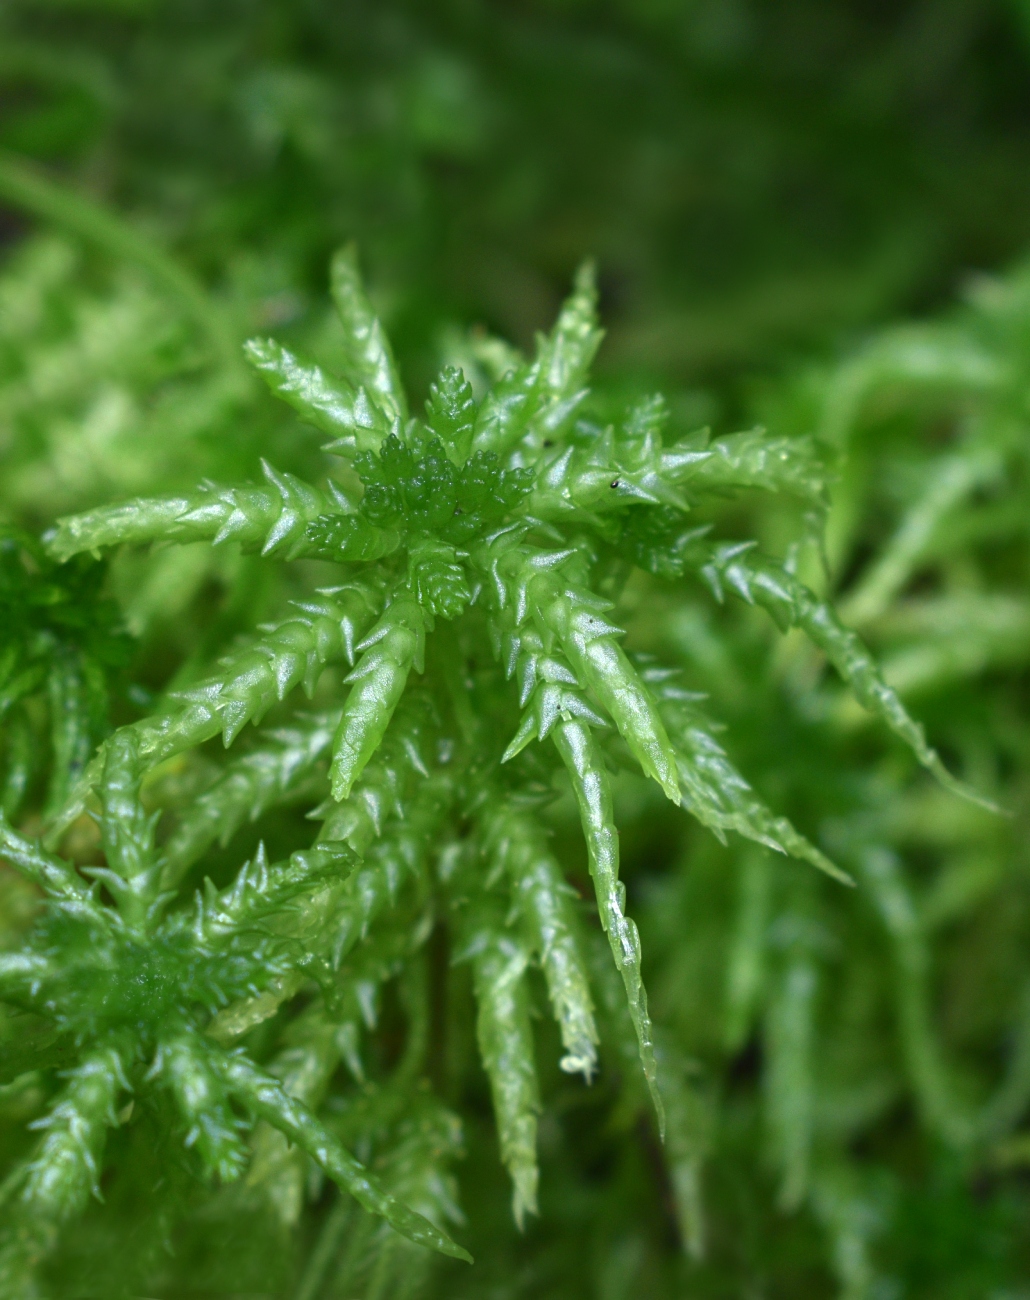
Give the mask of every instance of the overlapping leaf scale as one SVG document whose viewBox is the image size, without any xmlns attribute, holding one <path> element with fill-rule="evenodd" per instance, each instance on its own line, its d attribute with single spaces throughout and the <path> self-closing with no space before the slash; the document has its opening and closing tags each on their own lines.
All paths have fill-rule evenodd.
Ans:
<svg viewBox="0 0 1030 1300">
<path fill-rule="evenodd" d="M 591 522 L 627 507 L 649 505 L 684 511 L 708 494 L 758 488 L 774 492 L 788 492 L 816 504 L 824 505 L 829 475 L 813 442 L 802 438 L 774 438 L 758 429 L 711 440 L 708 430 L 701 430 L 667 446 L 662 435 L 670 414 L 662 398 L 654 396 L 633 406 L 618 431 L 612 426 L 600 428 L 581 420 L 567 443 L 543 455 L 526 512 L 532 517 L 553 522 Z"/>
<path fill-rule="evenodd" d="M 368 934 L 376 918 L 394 904 L 403 886 L 410 882 L 421 892 L 428 888 L 429 868 L 438 847 L 438 840 L 453 806 L 456 794 L 451 776 L 444 771 L 436 771 L 417 785 L 399 815 L 395 816 L 384 833 L 364 851 L 362 862 L 347 879 L 333 907 L 327 937 L 331 944 L 333 965 L 337 966 L 351 949 Z"/>
<path fill-rule="evenodd" d="M 150 767 L 177 753 L 192 748 L 220 733 L 227 747 L 248 722 L 260 720 L 269 708 L 301 683 L 310 695 L 324 666 L 341 660 L 353 663 L 356 646 L 381 607 L 382 592 L 374 577 L 324 592 L 317 599 L 300 603 L 294 616 L 265 630 L 260 639 L 223 659 L 219 672 L 170 697 L 175 707 L 131 725 L 138 738 L 140 755 Z M 68 801 L 52 821 L 51 836 L 55 838 L 81 811 L 102 770 L 103 751 L 91 762 Z"/>
<path fill-rule="evenodd" d="M 579 686 L 571 667 L 557 647 L 549 655 L 544 648 L 544 640 L 530 622 L 515 630 L 507 615 L 510 611 L 501 611 L 491 622 L 495 642 L 504 656 L 508 675 L 517 674 L 523 711 L 518 729 L 501 757 L 504 763 L 517 756 L 532 740 L 545 740 L 561 717 L 571 714 L 601 728 L 608 725 L 608 719 L 593 706 Z"/>
<path fill-rule="evenodd" d="M 859 636 L 844 625 L 832 604 L 815 596 L 788 567 L 754 554 L 755 542 L 712 545 L 704 540 L 705 530 L 681 530 L 667 513 L 634 531 L 630 547 L 637 562 L 659 576 L 674 577 L 691 570 L 699 574 L 720 603 L 728 591 L 750 604 L 763 605 L 783 632 L 795 626 L 801 628 L 814 645 L 821 649 L 864 708 L 882 720 L 910 748 L 919 762 L 946 788 L 995 812 L 997 806 L 952 776 L 927 741 L 922 726 L 909 715 L 896 691 L 885 682 L 882 672 Z"/>
<path fill-rule="evenodd" d="M 344 841 L 361 857 L 393 817 L 404 817 L 408 799 L 423 778 L 428 778 L 433 764 L 439 723 L 432 697 L 423 689 L 414 688 L 406 691 L 374 757 L 363 770 L 347 798 L 322 804 L 310 816 L 324 818 L 319 839 Z"/>
<path fill-rule="evenodd" d="M 35 1152 L 19 1168 L 14 1179 L 13 1198 L 6 1208 L 4 1228 L 0 1234 L 0 1294 L 31 1298 L 39 1295 L 37 1269 L 56 1246 L 62 1225 L 82 1211 L 91 1195 L 99 1196 L 101 1162 L 108 1129 L 117 1126 L 116 1103 L 120 1094 L 129 1086 L 119 1048 L 112 1045 L 90 1051 L 72 1071 L 55 1106 L 32 1126 L 43 1132 Z"/>
<path fill-rule="evenodd" d="M 640 1060 L 651 1094 L 660 1129 L 664 1131 L 664 1110 L 658 1086 L 653 1034 L 641 972 L 641 951 L 637 926 L 625 913 L 626 887 L 619 879 L 619 848 L 610 783 L 601 749 L 592 735 L 589 725 L 577 719 L 562 720 L 554 729 L 553 738 L 569 775 L 579 811 L 601 920 L 616 965 L 622 977 L 630 1012 L 637 1038 Z"/>
<path fill-rule="evenodd" d="M 618 433 L 611 425 L 601 429 L 581 421 L 569 443 L 541 456 L 536 481 L 527 509 L 532 517 L 558 522 L 595 518 L 632 504 L 661 504 L 681 510 L 688 509 L 689 499 L 681 488 L 713 453 L 706 449 L 707 431 L 688 437 L 667 448 L 662 435 L 670 413 L 662 397 L 643 400 L 631 409 Z"/>
<path fill-rule="evenodd" d="M 465 1254 L 443 1234 L 391 1197 L 303 1106 L 286 1093 L 277 1080 L 263 1075 L 243 1055 L 228 1056 L 183 1033 L 169 1036 L 160 1046 L 150 1076 L 160 1076 L 172 1092 L 190 1125 L 187 1144 L 197 1143 L 208 1166 L 230 1176 L 238 1172 L 242 1157 L 235 1135 L 238 1125 L 224 1106 L 226 1089 L 257 1115 L 282 1130 L 358 1200 L 416 1241 L 465 1258 Z M 26 1166 L 20 1199 L 25 1211 L 10 1221 L 0 1252 L 0 1268 L 19 1294 L 26 1294 L 37 1265 L 55 1243 L 60 1222 L 80 1210 L 91 1186 L 95 1191 L 104 1130 L 116 1122 L 112 1106 L 118 1091 L 129 1086 L 118 1053 L 112 1049 L 87 1059 L 74 1073 L 64 1098 L 45 1122 L 48 1131 L 37 1158 Z M 270 868 L 262 853 L 241 871 L 231 889 L 200 899 L 192 929 L 198 947 L 208 949 L 244 935 L 258 923 L 283 916 L 284 905 L 328 868 L 339 866 L 341 846 L 325 846 L 293 855 L 288 863 Z M 178 916 L 167 923 L 172 931 L 182 928 Z"/>
<path fill-rule="evenodd" d="M 477 1007 L 477 1038 L 480 1055 L 490 1081 L 502 1160 L 514 1184 L 512 1208 L 517 1225 L 523 1226 L 525 1215 L 537 1213 L 538 1170 L 536 1148 L 539 1097 L 533 1052 L 529 991 L 524 978 L 529 955 L 514 937 L 485 931 L 470 954 Z"/>
<path fill-rule="evenodd" d="M 635 924 L 625 914 L 625 889 L 618 879 L 618 842 L 605 759 L 589 728 L 603 722 L 566 682 L 579 680 L 569 663 L 546 654 L 547 643 L 557 641 L 584 675 L 589 671 L 594 695 L 616 714 L 627 743 L 649 775 L 656 775 L 655 754 L 667 764 L 665 789 L 675 780 L 674 755 L 652 699 L 627 657 L 610 638 L 618 631 L 599 618 L 596 598 L 582 595 L 577 587 L 551 585 L 553 572 L 570 557 L 568 552 L 549 554 L 505 546 L 486 566 L 491 577 L 495 611 L 494 649 L 505 655 L 507 676 L 519 674 L 523 697 L 530 701 L 521 728 L 504 757 L 509 757 L 536 736 L 551 734 L 569 774 L 578 805 L 601 919 L 617 966 L 622 975 L 639 1046 L 640 1058 L 660 1122 L 663 1118 L 650 1019 L 640 971 L 640 945 Z M 543 627 L 522 629 L 537 600 L 545 606 L 534 621 Z"/>
<path fill-rule="evenodd" d="M 431 541 L 457 547 L 471 544 L 503 522 L 516 510 L 532 483 L 533 471 L 528 468 L 504 468 L 494 451 L 477 451 L 461 464 L 456 464 L 452 452 L 438 436 L 428 435 L 415 423 L 405 440 L 393 435 L 386 439 L 377 456 L 367 452 L 355 458 L 354 467 L 364 487 L 357 518 L 389 535 L 403 536 L 409 549 Z M 339 527 L 338 517 L 329 517 L 332 529 Z M 308 531 L 313 534 L 320 525 L 318 520 Z M 352 515 L 345 518 L 350 526 Z"/>
<path fill-rule="evenodd" d="M 172 888 L 215 842 L 224 849 L 246 820 L 254 821 L 267 810 L 291 800 L 307 787 L 328 752 L 341 715 L 338 709 L 297 716 L 290 725 L 262 732 L 254 748 L 227 764 L 214 781 L 186 807 L 160 851 L 163 887 Z"/>
<path fill-rule="evenodd" d="M 457 1117 L 433 1098 L 419 1097 L 398 1125 L 389 1149 L 381 1162 L 383 1180 L 396 1197 L 439 1226 L 449 1222 L 458 1225 L 465 1221 L 457 1202 L 457 1184 L 448 1167 L 462 1152 L 461 1124 Z M 389 1262 L 382 1272 L 390 1271 L 398 1282 L 414 1273 L 415 1279 L 424 1274 L 431 1259 L 422 1252 L 415 1253 L 394 1235 L 388 1239 L 381 1233 L 380 1250 Z"/>
<path fill-rule="evenodd" d="M 421 673 L 424 667 L 425 616 L 416 598 L 404 589 L 395 589 L 392 599 L 378 622 L 356 648 L 362 656 L 346 680 L 351 687 L 333 742 L 330 774 L 333 798 L 337 800 L 346 798 L 354 783 L 380 743 L 403 693 L 411 670 Z"/>
<path fill-rule="evenodd" d="M 342 375 L 331 378 L 316 364 L 303 361 L 273 339 L 251 339 L 245 347 L 246 356 L 274 393 L 293 407 L 303 419 L 334 438 L 326 449 L 341 453 L 377 451 L 386 436 L 405 425 L 408 410 L 388 340 L 367 299 L 360 280 L 355 250 L 350 247 L 340 250 L 333 259 L 330 278 L 333 298 L 343 326 Z"/>
<path fill-rule="evenodd" d="M 285 1093 L 317 1113 L 339 1062 L 354 1047 L 347 1043 L 347 1030 L 352 1027 L 329 1016 L 321 1002 L 316 1002 L 292 1023 L 287 1032 L 287 1046 L 269 1067 L 269 1073 L 279 1080 Z M 263 1121 L 255 1128 L 251 1145 L 251 1160 L 246 1179 L 248 1187 L 260 1191 L 284 1227 L 296 1226 L 302 1212 L 307 1178 L 306 1152 L 292 1144 L 280 1130 Z"/>
<path fill-rule="evenodd" d="M 266 1121 L 303 1149 L 327 1175 L 348 1192 L 369 1212 L 383 1217 L 399 1232 L 417 1244 L 427 1246 L 449 1256 L 471 1262 L 471 1256 L 436 1226 L 392 1196 L 382 1185 L 305 1106 L 286 1092 L 278 1080 L 260 1070 L 242 1054 L 220 1054 L 213 1056 L 217 1069 L 231 1091 L 255 1116 Z"/>
<path fill-rule="evenodd" d="M 184 922 L 189 918 L 191 933 L 198 947 L 209 950 L 239 940 L 253 931 L 284 931 L 284 937 L 303 929 L 307 918 L 293 905 L 297 898 L 307 893 L 325 877 L 337 880 L 346 875 L 354 865 L 354 857 L 348 847 L 340 843 L 324 843 L 305 850 L 295 851 L 286 862 L 270 864 L 262 844 L 253 859 L 243 865 L 230 886 L 219 892 L 208 879 L 204 891 L 196 894 L 196 907 L 192 915 L 180 914 Z"/>
<path fill-rule="evenodd" d="M 159 1080 L 170 1092 L 185 1126 L 184 1145 L 195 1150 L 205 1172 L 223 1182 L 231 1182 L 239 1176 L 247 1162 L 247 1152 L 242 1137 L 243 1125 L 231 1107 L 224 1082 L 214 1069 L 210 1060 L 210 1045 L 194 1032 L 183 1029 L 168 1033 L 160 1043 L 147 1077 Z"/>
<path fill-rule="evenodd" d="M 464 465 L 470 455 L 477 408 L 472 388 L 459 368 L 446 365 L 437 380 L 431 384 L 426 406 L 426 422 L 431 432 L 439 438 L 452 462 L 458 466 Z"/>
<path fill-rule="evenodd" d="M 328 980 L 386 913 L 392 912 L 406 886 L 414 908 L 398 919 L 403 951 L 407 951 L 412 925 L 417 938 L 420 900 L 428 888 L 428 871 L 437 839 L 454 799 L 453 783 L 445 773 L 436 772 L 419 784 L 401 816 L 390 819 L 377 843 L 364 843 L 360 860 L 345 839 L 328 839 L 328 835 L 346 834 L 346 818 L 340 828 L 328 821 L 312 849 L 293 855 L 285 872 L 281 867 L 272 884 L 301 897 L 279 927 L 284 937 L 295 941 L 291 949 L 297 956 L 288 970 L 283 966 L 260 992 L 221 1011 L 210 1031 L 219 1041 L 231 1041 L 269 1017 L 300 988 L 307 972 Z M 198 922 L 207 911 L 223 912 L 232 890 L 220 896 L 208 886 L 208 904 L 198 899 Z M 372 952 L 373 966 L 378 966 L 377 983 L 392 969 L 393 956 L 382 967 Z M 267 867 L 258 862 L 246 869 L 264 879 Z M 368 822 L 359 821 L 350 839 L 362 844 L 357 831 L 368 829 Z M 392 932 L 380 936 L 390 952 L 394 945 Z M 258 893 L 253 901 L 261 907 L 264 894 Z M 359 986 L 365 979 L 350 973 Z M 230 931 L 239 932 L 234 919 Z"/>
<path fill-rule="evenodd" d="M 350 378 L 365 386 L 387 417 L 403 426 L 407 418 L 407 405 L 389 340 L 369 301 L 361 279 L 356 247 L 351 243 L 335 252 L 330 269 L 330 287 L 334 303 L 343 328 L 343 367 Z"/>
<path fill-rule="evenodd" d="M 674 752 L 654 700 L 616 638 L 624 634 L 605 620 L 603 603 L 587 597 L 576 586 L 559 590 L 556 583 L 536 582 L 532 590 L 534 612 L 544 631 L 559 641 L 579 679 L 606 710 L 645 774 L 659 783 L 667 798 L 678 805 L 680 798 Z"/>
<path fill-rule="evenodd" d="M 279 1007 L 297 993 L 308 975 L 332 984 L 348 956 L 372 933 L 373 942 L 367 953 L 375 975 L 345 973 L 359 991 L 366 987 L 370 991 L 393 970 L 395 961 L 421 942 L 422 898 L 428 887 L 429 864 L 455 795 L 450 777 L 437 771 L 419 785 L 413 798 L 406 804 L 403 817 L 390 820 L 381 839 L 364 850 L 364 857 L 354 862 L 351 847 L 343 840 L 319 839 L 312 849 L 290 858 L 290 872 L 276 878 L 287 888 L 296 879 L 301 896 L 279 928 L 290 943 L 286 962 L 279 964 L 260 990 L 219 1012 L 208 1032 L 220 1042 L 230 1042 L 275 1014 Z M 407 886 L 411 907 L 397 918 L 397 929 L 372 930 L 395 906 Z M 384 963 L 375 945 L 380 944 L 387 955 Z"/>
<path fill-rule="evenodd" d="M 306 551 L 305 530 L 318 517 L 341 510 L 332 498 L 290 473 L 277 471 L 262 460 L 262 469 L 269 486 L 207 487 L 193 494 L 137 500 L 60 519 L 46 540 L 50 554 L 62 561 L 82 552 L 97 552 L 101 547 L 166 540 L 185 542 L 210 541 L 216 544 L 234 541 L 249 549 L 259 549 L 263 555 L 284 554 L 290 559 Z"/>
<path fill-rule="evenodd" d="M 530 464 L 545 443 L 559 438 L 571 424 L 587 396 L 585 381 L 602 335 L 597 324 L 596 289 L 592 267 L 588 263 L 579 270 L 574 289 L 549 336 L 538 336 L 535 362 L 521 365 L 495 383 L 481 404 L 476 420 L 472 446 L 475 451 L 492 451 L 519 464 Z"/>
<path fill-rule="evenodd" d="M 581 1072 L 589 1083 L 596 1066 L 597 1031 L 587 969 L 581 949 L 574 901 L 575 893 L 547 845 L 546 838 L 531 809 L 517 809 L 502 791 L 495 791 L 485 801 L 479 818 L 485 855 L 494 873 L 503 873 L 511 883 L 513 898 L 529 929 L 534 953 L 542 966 L 564 1050 L 560 1068 L 571 1073 Z"/>
<path fill-rule="evenodd" d="M 863 706 L 878 717 L 909 747 L 917 759 L 945 788 L 995 811 L 995 805 L 953 777 L 927 742 L 923 727 L 910 716 L 897 694 L 885 681 L 874 659 L 857 634 L 845 627 L 829 602 L 820 600 L 786 568 L 750 555 L 753 544 L 734 544 L 713 548 L 698 569 L 718 599 L 727 591 L 766 608 L 782 631 L 797 625 L 821 649 Z"/>
<path fill-rule="evenodd" d="M 16 831 L 0 813 L 0 849 L 5 860 L 40 889 L 52 905 L 57 905 L 86 919 L 97 920 L 104 917 L 105 911 L 97 904 L 92 890 L 69 862 L 44 848 L 40 842 L 31 840 Z"/>
<path fill-rule="evenodd" d="M 86 873 L 103 882 L 112 896 L 126 925 L 144 935 L 156 921 L 160 904 L 160 869 L 154 858 L 154 837 L 159 813 L 147 815 L 140 801 L 140 788 L 143 774 L 138 735 L 130 728 L 115 733 L 106 746 L 100 792 L 103 814 L 100 822 L 101 838 L 106 864 L 104 868 L 86 868 Z"/>
<path fill-rule="evenodd" d="M 339 377 L 330 378 L 316 363 L 303 361 L 288 349 L 274 340 L 254 338 L 248 341 L 245 348 L 246 357 L 265 381 L 272 392 L 295 409 L 301 418 L 333 438 L 327 449 L 342 452 L 347 451 L 376 450 L 392 428 L 392 423 L 363 387 L 355 388 Z"/>
<path fill-rule="evenodd" d="M 409 547 L 409 584 L 419 603 L 432 615 L 451 620 L 460 615 L 471 601 L 473 593 L 461 555 L 453 546 L 426 538 L 420 540 Z"/>
<path fill-rule="evenodd" d="M 456 959 L 470 962 L 477 1010 L 476 1031 L 480 1057 L 489 1079 L 502 1160 L 513 1182 L 512 1210 L 517 1224 L 522 1227 L 526 1213 L 537 1213 L 538 1166 L 536 1145 L 539 1096 L 530 1013 L 531 1002 L 526 975 L 533 954 L 522 930 L 507 925 L 501 899 L 486 890 L 476 871 L 476 854 L 457 844 L 451 857 L 458 865 L 456 878 L 451 880 L 451 898 L 457 937 Z"/>
<path fill-rule="evenodd" d="M 194 726 L 213 735 L 220 731 L 227 748 L 248 722 L 259 721 L 269 709 L 300 684 L 310 698 L 322 670 L 330 663 L 353 662 L 363 633 L 381 606 L 382 597 L 376 583 L 357 579 L 343 587 L 324 592 L 320 598 L 297 604 L 293 617 L 265 628 L 256 642 L 243 647 L 220 662 L 220 672 L 171 696 L 184 702 L 178 729 L 173 717 L 140 747 L 157 761 L 199 740 L 187 739 Z"/>
<path fill-rule="evenodd" d="M 424 948 L 432 923 L 428 853 L 412 871 L 401 875 L 401 888 L 389 897 L 389 911 L 378 914 L 373 925 L 345 952 L 324 1000 L 327 1019 L 336 1027 L 332 1049 L 353 1080 L 363 1089 L 382 1088 L 377 1117 L 384 1121 L 403 1106 L 424 1066 L 428 1030 L 428 1009 L 423 1004 L 413 1016 L 409 989 L 422 978 L 426 956 Z M 408 1020 L 404 1049 L 388 1079 L 377 1084 L 376 1049 L 371 1037 L 380 1026 L 380 1013 L 389 986 L 405 1008 Z"/>
<path fill-rule="evenodd" d="M 759 800 L 743 776 L 734 767 L 715 733 L 717 729 L 704 716 L 697 697 L 677 684 L 678 674 L 649 663 L 642 665 L 640 675 L 652 690 L 675 747 L 677 767 L 684 806 L 723 841 L 726 831 L 732 831 L 776 851 L 804 860 L 841 882 L 851 884 L 851 878 L 795 829 L 788 819 L 776 815 Z"/>
<path fill-rule="evenodd" d="M 721 438 L 709 444 L 710 455 L 692 469 L 689 481 L 695 492 L 722 492 L 748 488 L 756 488 L 778 493 L 787 493 L 824 507 L 831 476 L 817 445 L 807 438 L 770 436 L 762 427 Z"/>
<path fill-rule="evenodd" d="M 380 1294 L 411 1298 L 419 1294 L 428 1279 L 434 1257 L 371 1216 L 355 1214 L 347 1198 L 342 1198 L 329 1214 L 305 1270 L 297 1300 L 316 1295 L 327 1282 L 346 1294 Z M 404 1116 L 397 1123 L 377 1126 L 386 1130 L 381 1141 L 384 1148 L 374 1164 L 384 1185 L 399 1199 L 439 1226 L 464 1221 L 456 1200 L 456 1181 L 449 1166 L 462 1153 L 461 1126 L 456 1116 L 424 1091 L 415 1095 L 407 1094 Z M 360 1115 L 367 1130 L 388 1099 L 380 1093 L 377 1107 Z"/>
<path fill-rule="evenodd" d="M 651 694 L 616 639 L 624 634 L 602 617 L 613 606 L 592 594 L 580 564 L 567 565 L 577 554 L 572 551 L 545 552 L 518 545 L 516 533 L 503 540 L 517 544 L 486 548 L 475 558 L 488 575 L 498 629 L 495 640 L 499 652 L 509 648 L 506 669 L 511 677 L 521 656 L 528 656 L 520 675 L 521 695 L 528 699 L 539 664 L 544 666 L 553 686 L 569 680 L 588 691 L 612 719 L 646 775 L 656 780 L 673 803 L 680 802 L 674 752 Z M 544 654 L 531 647 L 521 628 L 528 615 L 532 615 Z M 563 656 L 553 658 L 553 646 L 559 645 Z M 564 657 L 568 667 L 564 671 L 559 658 Z"/>
</svg>

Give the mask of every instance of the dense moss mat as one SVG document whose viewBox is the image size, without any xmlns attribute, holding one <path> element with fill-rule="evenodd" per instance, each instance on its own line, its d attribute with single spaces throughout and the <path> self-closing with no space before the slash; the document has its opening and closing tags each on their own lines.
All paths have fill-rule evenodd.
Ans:
<svg viewBox="0 0 1030 1300">
<path fill-rule="evenodd" d="M 1030 18 L 1023 4 L 541 0 L 528 4 L 33 2 L 0 12 L 0 847 L 0 1203 L 0 1292 L 14 1296 L 521 1297 L 1018 1297 L 1028 1275 L 1030 1006 L 1027 814 L 1028 505 Z"/>
</svg>

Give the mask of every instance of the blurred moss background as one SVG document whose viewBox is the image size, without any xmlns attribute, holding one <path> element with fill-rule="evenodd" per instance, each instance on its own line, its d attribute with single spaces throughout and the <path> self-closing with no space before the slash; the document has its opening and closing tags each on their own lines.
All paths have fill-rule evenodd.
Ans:
<svg viewBox="0 0 1030 1300">
<path fill-rule="evenodd" d="M 603 358 L 609 374 L 711 389 L 711 399 L 732 405 L 743 374 L 779 365 L 800 349 L 825 349 L 872 322 L 942 303 L 968 271 L 1002 265 L 1023 248 L 1030 186 L 1026 33 L 1020 6 L 983 0 L 868 3 L 810 0 L 582 0 L 299 3 L 7 0 L 2 14 L 0 145 L 48 164 L 154 232 L 215 289 L 244 296 L 266 320 L 284 320 L 321 292 L 327 253 L 344 238 L 357 237 L 400 350 L 427 373 L 440 321 L 481 321 L 521 344 L 551 318 L 575 265 L 588 252 L 600 261 L 610 339 Z M 9 212 L 4 237 L 16 240 L 24 221 Z"/>
<path fill-rule="evenodd" d="M 817 433 L 841 460 L 828 531 L 829 586 L 881 654 L 948 757 L 1017 814 L 992 821 L 913 784 L 911 769 L 819 685 L 817 666 L 788 641 L 768 668 L 771 638 L 744 614 L 711 620 L 698 600 L 642 593 L 638 644 L 677 658 L 734 729 L 735 757 L 769 802 L 810 828 L 865 882 L 857 900 L 778 866 L 775 886 L 761 863 L 652 814 L 635 788 L 624 789 L 626 869 L 657 1017 L 697 1074 L 708 1122 L 709 1252 L 702 1263 L 683 1255 L 674 1196 L 647 1124 L 609 1078 L 584 1099 L 553 1078 L 542 1126 L 542 1218 L 521 1238 L 510 1223 L 481 1083 L 464 1092 L 467 1157 L 459 1173 L 477 1272 L 440 1271 L 431 1285 L 447 1296 L 666 1297 L 1027 1297 L 1030 1144 L 1016 1088 L 1007 1120 L 974 1151 L 947 1138 L 955 1107 L 925 1018 L 956 1057 L 956 1098 L 978 1100 L 1009 1057 L 1030 943 L 1027 527 L 1030 286 L 1019 260 L 1030 245 L 1030 5 L 999 0 L 352 0 L 5 0 L 0 9 L 0 499 L 6 521 L 38 529 L 61 513 L 121 496 L 254 471 L 259 450 L 288 468 L 305 466 L 293 429 L 233 366 L 238 342 L 257 329 L 299 339 L 317 355 L 331 349 L 324 269 L 336 245 L 353 237 L 416 399 L 475 324 L 523 345 L 549 323 L 579 261 L 597 258 L 607 339 L 600 354 L 599 403 L 661 387 L 679 425 L 728 430 L 759 418 L 783 433 Z M 165 570 L 114 565 L 111 582 L 138 643 L 133 679 L 152 690 L 283 596 L 198 564 Z M 794 1138 L 768 1075 L 792 1023 L 778 992 L 805 963 L 819 969 L 814 1057 L 829 1173 L 777 1209 Z M 288 1288 L 284 1248 L 238 1219 L 200 1220 L 182 1249 L 178 1296 Z M 776 510 L 743 504 L 737 532 L 783 548 L 790 531 Z M 905 861 L 927 950 L 898 928 L 893 861 Z M 106 1222 L 112 1256 L 129 1247 L 140 1210 L 125 1192 Z M 748 972 L 748 935 L 769 932 L 763 976 Z M 897 538 L 921 507 L 930 522 L 911 544 Z M 89 1219 L 67 1266 L 89 1257 Z M 5 1122 L 20 1124 L 19 1098 L 4 1096 Z"/>
</svg>

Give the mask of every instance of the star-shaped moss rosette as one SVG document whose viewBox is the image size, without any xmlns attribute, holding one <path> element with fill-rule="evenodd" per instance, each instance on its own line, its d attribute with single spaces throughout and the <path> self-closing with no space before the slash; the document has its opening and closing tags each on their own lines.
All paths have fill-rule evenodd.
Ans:
<svg viewBox="0 0 1030 1300">
<path fill-rule="evenodd" d="M 331 285 L 346 337 L 344 373 L 331 377 L 272 340 L 252 340 L 246 352 L 274 392 L 331 439 L 325 450 L 344 461 L 361 497 L 328 477 L 318 486 L 264 464 L 264 482 L 126 503 L 61 520 L 47 544 L 59 561 L 121 543 L 230 541 L 273 558 L 332 560 L 340 576 L 221 660 L 209 675 L 105 741 L 51 821 L 44 849 L 0 823 L 0 851 L 46 894 L 44 918 L 23 949 L 0 958 L 0 992 L 71 1037 L 79 1058 L 32 1154 L 11 1177 L 0 1274 L 11 1294 L 26 1281 L 100 1177 L 106 1128 L 116 1123 L 122 1095 L 156 1087 L 171 1097 L 202 1171 L 231 1180 L 249 1159 L 242 1132 L 258 1118 L 306 1153 L 326 1174 L 412 1240 L 463 1257 L 441 1228 L 448 1207 L 423 1198 L 431 1223 L 360 1165 L 317 1106 L 341 1060 L 360 1076 L 361 1025 L 373 1023 L 376 992 L 422 946 L 435 918 L 447 918 L 457 959 L 471 962 L 481 1057 L 490 1080 L 502 1157 L 513 1179 L 515 1218 L 536 1210 L 536 1081 L 528 970 L 541 967 L 563 1042 L 562 1068 L 592 1078 L 598 1038 L 589 967 L 575 904 L 535 809 L 562 770 L 576 799 L 603 929 L 622 980 L 640 1061 L 662 1126 L 662 1100 L 636 927 L 626 911 L 609 765 L 631 762 L 720 837 L 730 830 L 847 880 L 816 846 L 762 804 L 730 762 L 696 701 L 658 663 L 630 658 L 612 617 L 620 578 L 635 564 L 661 576 L 696 572 L 720 601 L 726 593 L 766 608 L 781 628 L 803 628 L 857 694 L 945 785 L 959 789 L 855 635 L 782 564 L 757 555 L 750 543 L 713 543 L 689 515 L 708 496 L 748 488 L 787 493 L 818 507 L 825 496 L 824 472 L 812 444 L 755 430 L 712 441 L 703 433 L 669 441 L 662 400 L 640 402 L 613 428 L 585 418 L 588 370 L 601 338 L 589 267 L 529 363 L 514 356 L 478 402 L 460 369 L 440 373 L 421 417 L 410 417 L 388 342 L 362 290 L 351 249 L 334 260 Z M 226 746 L 301 685 L 309 697 L 330 665 L 349 668 L 337 700 L 314 714 L 293 706 L 288 724 L 264 734 L 184 811 L 160 847 L 138 792 L 148 771 L 220 734 Z M 222 891 L 209 882 L 191 904 L 179 891 L 191 867 L 250 818 L 318 787 L 315 842 L 273 865 L 261 850 Z M 265 1068 L 235 1042 L 303 990 L 315 994 L 281 1063 Z M 100 819 L 106 865 L 79 871 L 55 854 L 64 829 L 86 809 Z M 425 1022 L 414 1010 L 408 1027 L 416 1055 L 397 1066 L 395 1089 L 412 1088 Z"/>
</svg>

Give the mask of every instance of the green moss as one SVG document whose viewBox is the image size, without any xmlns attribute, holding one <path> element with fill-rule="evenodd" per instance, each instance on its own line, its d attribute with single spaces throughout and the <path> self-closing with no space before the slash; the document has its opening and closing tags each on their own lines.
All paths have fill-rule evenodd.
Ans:
<svg viewBox="0 0 1030 1300">
<path fill-rule="evenodd" d="M 0 20 L 5 117 L 0 192 L 13 215 L 0 285 L 0 760 L 5 784 L 0 912 L 0 1275 L 11 1294 L 527 1297 L 921 1295 L 1014 1293 L 1022 1283 L 1030 1023 L 1025 872 L 1028 280 L 1022 265 L 990 274 L 1025 245 L 1025 66 L 1019 5 L 877 8 L 845 4 L 390 6 L 110 6 L 9 6 Z M 605 347 L 591 266 L 560 296 L 584 252 L 598 256 Z"/>
</svg>

